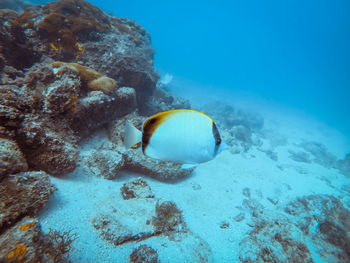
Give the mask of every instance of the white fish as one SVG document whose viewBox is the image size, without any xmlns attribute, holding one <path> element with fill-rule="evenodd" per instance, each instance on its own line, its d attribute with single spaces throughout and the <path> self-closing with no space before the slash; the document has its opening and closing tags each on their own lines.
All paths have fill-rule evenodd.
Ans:
<svg viewBox="0 0 350 263">
<path fill-rule="evenodd" d="M 220 135 L 214 121 L 207 115 L 199 111 L 184 109 L 178 109 L 159 113 L 149 118 L 144 122 L 142 132 L 137 129 L 127 121 L 125 126 L 124 143 L 126 148 L 134 146 L 141 142 L 142 150 L 144 154 L 152 158 L 183 163 L 183 168 L 187 169 L 194 166 L 188 164 L 197 164 L 209 161 L 215 157 L 225 146 L 221 139 Z"/>
</svg>

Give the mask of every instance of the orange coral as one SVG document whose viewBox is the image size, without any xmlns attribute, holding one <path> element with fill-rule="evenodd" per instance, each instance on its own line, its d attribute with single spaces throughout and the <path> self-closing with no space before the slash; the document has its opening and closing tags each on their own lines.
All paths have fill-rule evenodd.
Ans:
<svg viewBox="0 0 350 263">
<path fill-rule="evenodd" d="M 12 250 L 9 254 L 7 258 L 9 260 L 14 259 L 15 261 L 19 261 L 23 259 L 24 253 L 25 255 L 28 251 L 28 249 L 27 245 L 20 243 L 21 244 L 17 244 L 15 249 Z"/>
<path fill-rule="evenodd" d="M 35 225 L 35 224 L 34 220 L 33 222 L 25 224 L 20 226 L 20 230 L 22 231 L 26 231 L 30 229 L 31 227 Z"/>
<path fill-rule="evenodd" d="M 75 45 L 76 48 L 78 53 L 77 52 L 76 59 L 77 59 L 84 54 L 84 50 L 81 45 L 81 44 L 77 42 Z"/>
</svg>

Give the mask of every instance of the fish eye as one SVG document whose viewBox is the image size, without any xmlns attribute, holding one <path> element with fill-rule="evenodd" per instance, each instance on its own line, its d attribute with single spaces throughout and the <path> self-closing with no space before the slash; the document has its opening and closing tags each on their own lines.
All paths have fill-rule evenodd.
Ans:
<svg viewBox="0 0 350 263">
<path fill-rule="evenodd" d="M 221 143 L 222 142 L 221 138 L 217 138 L 216 140 L 216 144 L 218 147 Z"/>
</svg>

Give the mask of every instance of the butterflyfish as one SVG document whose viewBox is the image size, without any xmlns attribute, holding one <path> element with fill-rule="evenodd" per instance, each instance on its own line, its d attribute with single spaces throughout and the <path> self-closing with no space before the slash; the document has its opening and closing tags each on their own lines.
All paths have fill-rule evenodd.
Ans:
<svg viewBox="0 0 350 263">
<path fill-rule="evenodd" d="M 178 109 L 158 113 L 147 119 L 143 124 L 141 132 L 128 121 L 126 121 L 124 139 L 124 144 L 126 148 L 134 147 L 140 144 L 143 154 L 152 158 L 167 161 L 171 161 L 183 163 L 183 168 L 186 169 L 201 163 L 211 160 L 220 152 L 225 148 L 225 143 L 223 143 L 216 125 L 214 121 L 207 115 L 198 111 L 186 109 Z"/>
</svg>

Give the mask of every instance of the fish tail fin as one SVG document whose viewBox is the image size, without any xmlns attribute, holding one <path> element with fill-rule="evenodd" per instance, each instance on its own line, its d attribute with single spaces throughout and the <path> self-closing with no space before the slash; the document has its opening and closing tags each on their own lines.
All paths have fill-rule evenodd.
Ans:
<svg viewBox="0 0 350 263">
<path fill-rule="evenodd" d="M 127 148 L 129 148 L 140 142 L 141 142 L 142 137 L 142 133 L 128 121 L 127 120 L 125 124 L 124 137 L 124 146 Z"/>
</svg>

